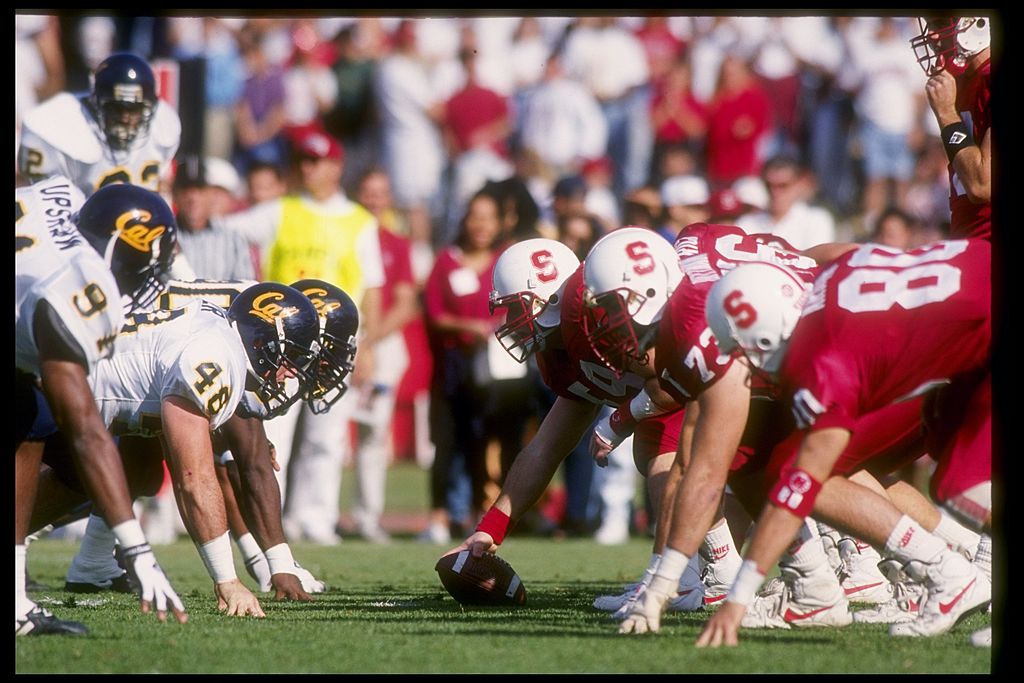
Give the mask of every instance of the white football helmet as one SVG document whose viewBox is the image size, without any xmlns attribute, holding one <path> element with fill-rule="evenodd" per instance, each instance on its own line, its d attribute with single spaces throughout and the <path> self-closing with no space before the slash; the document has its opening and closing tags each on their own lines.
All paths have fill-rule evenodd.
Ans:
<svg viewBox="0 0 1024 683">
<path fill-rule="evenodd" d="M 985 17 L 920 17 L 918 21 L 921 33 L 910 40 L 918 62 L 929 77 L 945 69 L 954 75 L 958 75 L 966 69 L 967 60 L 990 46 L 991 40 L 990 26 L 992 21 Z"/>
<path fill-rule="evenodd" d="M 511 356 L 520 363 L 533 353 L 544 348 L 547 338 L 559 327 L 561 307 L 566 280 L 579 268 L 579 260 L 569 247 L 552 239 L 536 238 L 516 243 L 506 249 L 499 257 L 494 268 L 489 302 L 491 314 L 502 308 L 507 310 L 505 321 L 495 332 L 496 338 Z"/>
<path fill-rule="evenodd" d="M 788 341 L 798 321 L 810 287 L 788 268 L 767 262 L 755 262 L 740 265 L 727 273 L 711 287 L 705 303 L 705 314 L 720 351 L 732 355 L 738 348 L 748 357 L 750 365 L 769 374 L 777 373 L 783 361 Z"/>
<path fill-rule="evenodd" d="M 645 228 L 630 226 L 613 231 L 600 239 L 585 258 L 584 273 L 586 311 L 583 320 L 584 332 L 593 351 L 609 369 L 620 374 L 626 370 L 630 360 L 643 363 L 669 297 L 681 281 L 683 274 L 678 265 L 678 257 L 672 245 L 657 233 Z"/>
</svg>

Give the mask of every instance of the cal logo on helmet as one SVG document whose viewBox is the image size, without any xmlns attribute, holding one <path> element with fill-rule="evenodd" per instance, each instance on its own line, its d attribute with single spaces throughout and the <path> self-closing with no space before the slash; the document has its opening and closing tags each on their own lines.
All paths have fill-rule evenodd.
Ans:
<svg viewBox="0 0 1024 683">
<path fill-rule="evenodd" d="M 119 238 L 133 248 L 144 253 L 150 251 L 152 243 L 164 234 L 166 227 L 162 225 L 149 227 L 146 223 L 152 219 L 152 215 L 147 211 L 143 210 L 132 210 L 122 214 L 116 219 L 115 224 L 119 234 Z"/>
<path fill-rule="evenodd" d="M 284 307 L 275 302 L 285 298 L 284 293 L 277 291 L 272 291 L 258 295 L 254 299 L 249 313 L 269 323 L 273 324 L 276 318 L 288 317 L 296 313 L 297 309 L 293 306 Z"/>
<path fill-rule="evenodd" d="M 331 312 L 341 307 L 341 302 L 336 300 L 332 301 L 324 301 L 324 297 L 328 297 L 328 293 L 325 289 L 318 287 L 309 287 L 301 291 L 311 300 L 320 316 L 325 317 Z"/>
</svg>

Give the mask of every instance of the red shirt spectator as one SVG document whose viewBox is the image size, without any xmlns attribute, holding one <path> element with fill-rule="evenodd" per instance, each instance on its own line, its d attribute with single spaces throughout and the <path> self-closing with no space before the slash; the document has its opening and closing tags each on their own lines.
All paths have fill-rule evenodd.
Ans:
<svg viewBox="0 0 1024 683">
<path fill-rule="evenodd" d="M 703 139 L 707 131 L 708 121 L 708 110 L 706 105 L 696 98 L 691 89 L 691 70 L 688 62 L 682 60 L 674 63 L 661 84 L 655 87 L 651 110 L 652 122 L 655 128 L 655 140 L 658 145 L 686 142 Z"/>
<path fill-rule="evenodd" d="M 674 35 L 669 28 L 667 17 L 654 16 L 646 18 L 642 26 L 634 32 L 635 37 L 639 40 L 647 57 L 651 85 L 658 87 L 668 73 L 676 59 L 685 52 L 686 44 Z"/>
<path fill-rule="evenodd" d="M 481 146 L 488 146 L 497 154 L 505 158 L 509 157 L 505 139 L 509 132 L 509 108 L 507 100 L 498 93 L 479 84 L 476 79 L 474 55 L 471 53 L 461 55 L 467 75 L 467 81 L 465 86 L 449 98 L 445 104 L 445 127 L 451 138 L 457 154 Z"/>
<path fill-rule="evenodd" d="M 770 129 L 772 118 L 769 99 L 763 89 L 753 77 L 746 63 L 738 57 L 730 55 L 723 60 L 717 89 L 708 109 L 707 158 L 707 179 L 715 186 L 727 185 L 742 176 L 759 174 L 763 160 L 760 155 L 759 146 L 762 136 Z"/>
</svg>

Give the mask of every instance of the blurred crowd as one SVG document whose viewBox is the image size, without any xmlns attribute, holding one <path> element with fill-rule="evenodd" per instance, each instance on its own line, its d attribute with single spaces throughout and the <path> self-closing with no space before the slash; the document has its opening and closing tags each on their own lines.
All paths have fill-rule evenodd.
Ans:
<svg viewBox="0 0 1024 683">
<path fill-rule="evenodd" d="M 177 108 L 183 133 L 174 177 L 162 188 L 178 215 L 182 251 L 198 276 L 213 279 L 264 279 L 267 259 L 258 238 L 205 239 L 202 229 L 247 219 L 263 205 L 294 194 L 337 193 L 365 208 L 379 223 L 384 282 L 373 369 L 357 372 L 345 456 L 361 468 L 357 531 L 370 540 L 388 540 L 379 523 L 383 505 L 382 465 L 407 458 L 431 469 L 431 519 L 422 539 L 443 544 L 465 532 L 490 505 L 516 453 L 554 400 L 533 366 L 516 364 L 496 345 L 488 298 L 495 259 L 512 242 L 539 236 L 561 240 L 582 259 L 599 236 L 622 225 L 648 226 L 672 242 L 680 228 L 697 221 L 735 224 L 750 232 L 775 232 L 799 250 L 830 241 L 874 241 L 905 249 L 943 238 L 949 222 L 947 160 L 924 95 L 925 79 L 908 41 L 918 31 L 914 19 L 889 17 L 552 17 L 142 17 L 18 15 L 15 22 L 16 151 L 21 120 L 34 106 L 60 91 L 87 91 L 91 71 L 112 52 L 128 49 L 147 59 L 161 75 L 161 97 Z M 565 497 L 549 499 L 523 527 L 598 535 L 603 542 L 620 543 L 630 532 L 623 513 L 635 490 L 632 462 L 598 473 L 584 448 L 565 462 Z M 319 178 L 301 166 L 308 159 L 331 162 Z M 312 541 L 334 542 L 335 534 L 292 529 Z"/>
</svg>

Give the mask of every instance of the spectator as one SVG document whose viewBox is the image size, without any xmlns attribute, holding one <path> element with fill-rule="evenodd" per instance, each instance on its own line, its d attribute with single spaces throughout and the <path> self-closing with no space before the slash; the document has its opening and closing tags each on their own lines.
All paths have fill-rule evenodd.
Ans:
<svg viewBox="0 0 1024 683">
<path fill-rule="evenodd" d="M 491 195 L 480 192 L 470 200 L 456 242 L 440 252 L 425 286 L 425 307 L 435 364 L 431 390 L 430 413 L 431 436 L 435 446 L 435 457 L 431 470 L 431 501 L 430 524 L 420 539 L 439 544 L 450 542 L 450 519 L 447 496 L 454 470 L 462 459 L 471 479 L 471 513 L 475 520 L 486 502 L 485 486 L 488 480 L 485 458 L 486 436 L 484 429 L 485 412 L 491 379 L 473 370 L 487 365 L 488 345 L 493 338 L 495 323 L 490 316 L 488 301 L 494 264 L 501 250 L 502 219 L 500 203 Z"/>
<path fill-rule="evenodd" d="M 730 188 L 725 188 L 711 194 L 708 201 L 709 216 L 707 222 L 714 224 L 721 224 L 732 225 L 738 217 L 744 213 L 744 206 L 736 192 Z"/>
<path fill-rule="evenodd" d="M 645 17 L 641 26 L 633 32 L 643 48 L 647 61 L 650 85 L 656 90 L 660 89 L 667 76 L 679 59 L 685 54 L 686 44 L 670 30 L 668 17 L 658 15 Z"/>
<path fill-rule="evenodd" d="M 224 159 L 208 156 L 203 159 L 206 180 L 209 188 L 211 217 L 221 217 L 227 215 L 243 208 L 242 201 L 245 193 L 241 179 L 237 171 L 232 164 Z"/>
<path fill-rule="evenodd" d="M 519 176 L 513 176 L 501 181 L 488 181 L 484 186 L 484 191 L 495 196 L 501 204 L 503 219 L 503 242 L 515 242 L 543 236 L 545 232 L 550 232 L 549 226 L 541 222 L 540 209 L 530 193 L 526 184 Z"/>
<path fill-rule="evenodd" d="M 923 133 L 920 125 L 924 103 L 924 75 L 917 66 L 913 52 L 907 46 L 907 38 L 901 35 L 897 18 L 884 17 L 873 19 L 877 25 L 869 40 L 852 53 L 858 79 L 858 87 L 854 102 L 866 181 L 862 208 L 869 223 L 890 203 L 901 202 L 905 195 L 914 171 L 913 147 L 919 146 Z"/>
<path fill-rule="evenodd" d="M 608 157 L 602 157 L 598 159 L 589 160 L 582 165 L 581 174 L 587 188 L 584 200 L 584 208 L 586 213 L 599 219 L 602 226 L 601 234 L 622 226 L 619 203 L 612 189 L 613 173 L 611 161 Z"/>
<path fill-rule="evenodd" d="M 680 59 L 672 63 L 662 84 L 655 88 L 651 108 L 651 116 L 655 137 L 653 174 L 660 165 L 662 157 L 670 146 L 684 145 L 696 156 L 703 156 L 703 147 L 708 125 L 707 107 L 694 96 L 691 87 L 691 70 L 688 60 Z"/>
<path fill-rule="evenodd" d="M 287 191 L 287 185 L 280 166 L 270 163 L 255 163 L 250 166 L 246 175 L 246 180 L 249 202 L 253 205 L 283 197 Z"/>
<path fill-rule="evenodd" d="M 559 178 L 578 171 L 584 159 L 602 157 L 606 152 L 608 130 L 607 125 L 595 98 L 586 88 L 576 81 L 566 78 L 559 55 L 552 53 L 548 59 L 543 80 L 526 98 L 521 123 L 521 152 L 524 156 L 528 176 L 538 178 L 549 188 Z"/>
<path fill-rule="evenodd" d="M 218 280 L 252 280 L 257 278 L 256 254 L 244 237 L 223 227 L 216 212 L 220 190 L 214 186 L 210 179 L 210 165 L 197 157 L 191 156 L 179 161 L 173 187 L 174 204 L 177 210 L 177 221 L 179 228 L 178 245 L 198 278 Z"/>
<path fill-rule="evenodd" d="M 747 233 L 772 233 L 784 239 L 797 250 L 804 250 L 819 244 L 835 241 L 835 223 L 833 217 L 826 209 L 809 205 L 807 201 L 813 193 L 813 180 L 807 170 L 796 159 L 785 157 L 776 157 L 765 162 L 762 177 L 769 196 L 768 205 L 765 210 L 746 214 L 736 221 Z"/>
<path fill-rule="evenodd" d="M 336 86 L 336 96 L 334 106 L 325 116 L 325 125 L 328 132 L 341 141 L 346 160 L 342 184 L 347 188 L 371 168 L 379 153 L 379 141 L 375 123 L 375 112 L 373 96 L 373 80 L 377 62 L 363 33 L 368 30 L 366 24 L 361 21 L 343 27 L 334 39 L 337 56 L 331 67 Z"/>
<path fill-rule="evenodd" d="M 584 214 L 570 214 L 561 216 L 558 227 L 558 240 L 570 248 L 581 261 L 586 257 L 594 243 L 604 234 L 604 226 L 596 217 Z"/>
<path fill-rule="evenodd" d="M 708 127 L 706 149 L 707 177 L 710 184 L 716 189 L 729 184 L 741 176 L 759 173 L 763 160 L 759 149 L 763 136 L 770 130 L 771 122 L 770 103 L 764 90 L 754 78 L 746 61 L 732 53 L 723 60 L 716 90 L 708 108 Z"/>
<path fill-rule="evenodd" d="M 711 214 L 708 205 L 709 191 L 707 182 L 698 175 L 672 176 L 661 185 L 661 197 L 665 212 L 664 221 L 656 231 L 671 243 L 674 243 L 679 232 L 686 226 L 696 222 L 706 222 Z"/>
<path fill-rule="evenodd" d="M 582 82 L 599 102 L 608 130 L 607 153 L 612 159 L 614 174 L 612 186 L 616 196 L 623 196 L 626 192 L 642 185 L 647 180 L 652 150 L 649 75 L 646 56 L 642 44 L 634 35 L 619 25 L 616 17 L 581 17 L 567 39 L 565 46 L 565 61 L 566 73 Z M 601 156 L 593 153 L 589 158 Z"/>
<path fill-rule="evenodd" d="M 458 222 L 464 211 L 466 201 L 488 181 L 502 180 L 512 175 L 514 169 L 509 160 L 506 140 L 511 130 L 509 105 L 505 97 L 480 83 L 477 74 L 477 54 L 472 31 L 467 29 L 463 33 L 463 45 L 459 53 L 459 60 L 465 72 L 465 85 L 445 101 L 443 130 L 451 162 L 451 183 L 447 213 L 451 229 L 446 230 L 445 235 L 454 235 Z"/>
<path fill-rule="evenodd" d="M 283 76 L 285 99 L 285 133 L 289 139 L 297 139 L 310 130 L 323 129 L 323 117 L 334 105 L 338 92 L 337 82 L 329 68 L 317 60 L 317 52 L 322 49 L 314 27 L 309 21 L 299 21 L 292 31 L 293 51 Z"/>
<path fill-rule="evenodd" d="M 870 241 L 879 244 L 902 250 L 912 249 L 916 245 L 916 230 L 912 218 L 900 209 L 893 207 L 888 207 L 877 219 Z"/>
<path fill-rule="evenodd" d="M 271 65 L 264 52 L 261 35 L 250 30 L 241 32 L 239 39 L 242 54 L 249 74 L 243 87 L 242 95 L 235 108 L 235 124 L 237 137 L 234 164 L 243 169 L 256 162 L 263 162 L 283 165 L 286 153 L 285 140 L 282 132 L 286 121 L 283 76 L 281 69 Z"/>
<path fill-rule="evenodd" d="M 445 156 L 438 124 L 443 116 L 443 104 L 431 87 L 428 65 L 419 54 L 416 38 L 416 20 L 403 19 L 394 34 L 394 51 L 382 60 L 376 72 L 375 101 L 380 115 L 383 164 L 391 181 L 396 204 L 403 211 L 417 210 L 433 219 L 440 215 Z"/>
<path fill-rule="evenodd" d="M 635 190 L 628 195 L 624 203 L 623 225 L 643 227 L 653 230 L 657 229 L 662 210 L 662 206 L 659 192 L 653 186 L 645 186 Z"/>
<path fill-rule="evenodd" d="M 291 540 L 305 539 L 323 545 L 337 544 L 335 525 L 338 514 L 342 467 L 348 448 L 348 421 L 358 395 L 358 389 L 372 377 L 374 365 L 373 341 L 380 316 L 380 288 L 384 279 L 376 219 L 362 207 L 348 199 L 339 189 L 343 160 L 340 144 L 324 133 L 309 133 L 297 144 L 296 161 L 302 191 L 276 200 L 264 202 L 226 218 L 225 222 L 261 248 L 264 275 L 268 280 L 289 283 L 306 278 L 323 279 L 343 289 L 360 307 L 360 339 L 350 390 L 325 414 L 314 414 L 305 403 L 297 403 L 286 414 L 265 423 L 269 439 L 275 444 L 285 498 L 284 530 Z"/>
</svg>

